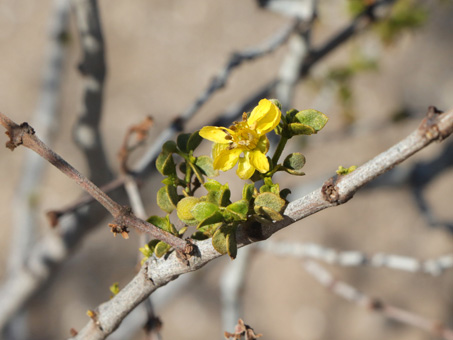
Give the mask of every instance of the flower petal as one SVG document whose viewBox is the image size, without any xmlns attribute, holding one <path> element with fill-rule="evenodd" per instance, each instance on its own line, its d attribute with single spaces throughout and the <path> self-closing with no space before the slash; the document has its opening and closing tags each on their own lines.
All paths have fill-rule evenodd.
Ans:
<svg viewBox="0 0 453 340">
<path fill-rule="evenodd" d="M 262 99 L 259 103 L 253 110 L 250 115 L 247 122 L 249 126 L 253 127 L 255 124 L 255 130 L 260 136 L 269 132 L 273 130 L 279 123 L 281 119 L 281 113 L 278 107 L 273 103 L 267 99 Z"/>
<path fill-rule="evenodd" d="M 240 155 L 242 151 L 241 149 L 234 149 L 230 150 L 227 148 L 223 147 L 223 145 L 228 146 L 225 144 L 219 144 L 215 143 L 213 147 L 213 156 L 214 160 L 213 165 L 214 169 L 218 170 L 227 171 L 234 167 L 238 161 Z"/>
<path fill-rule="evenodd" d="M 234 134 L 232 133 L 234 132 L 229 129 L 223 127 L 207 126 L 202 128 L 199 132 L 200 136 L 211 141 L 218 143 L 227 143 L 231 140 L 227 140 L 226 137 L 230 134 Z"/>
<path fill-rule="evenodd" d="M 254 150 L 250 152 L 250 162 L 254 168 L 256 168 L 259 172 L 264 173 L 268 171 L 269 171 L 269 162 L 267 158 L 264 153 L 263 153 L 258 150 Z"/>
<path fill-rule="evenodd" d="M 250 162 L 249 157 L 249 152 L 244 152 L 244 157 L 240 157 L 237 172 L 237 174 L 240 178 L 245 180 L 250 178 L 254 173 L 255 172 L 255 168 L 253 166 Z"/>
</svg>

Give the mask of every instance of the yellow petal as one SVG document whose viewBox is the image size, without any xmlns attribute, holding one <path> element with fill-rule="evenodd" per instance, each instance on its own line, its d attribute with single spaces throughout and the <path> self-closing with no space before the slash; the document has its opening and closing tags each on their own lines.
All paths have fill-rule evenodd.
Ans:
<svg viewBox="0 0 453 340">
<path fill-rule="evenodd" d="M 199 132 L 200 136 L 211 141 L 218 143 L 227 143 L 230 141 L 226 139 L 227 136 L 232 134 L 234 132 L 229 129 L 223 127 L 207 126 L 202 128 Z"/>
<path fill-rule="evenodd" d="M 248 125 L 252 127 L 255 126 L 255 129 L 260 136 L 267 133 L 271 131 L 279 124 L 281 117 L 281 112 L 277 106 L 267 99 L 262 99 L 259 103 L 253 110 L 248 120 Z"/>
<path fill-rule="evenodd" d="M 250 152 L 250 162 L 252 166 L 262 173 L 269 171 L 269 163 L 267 158 L 264 153 L 263 153 L 258 150 L 255 150 Z"/>
<path fill-rule="evenodd" d="M 240 178 L 245 180 L 250 178 L 253 174 L 255 171 L 255 169 L 250 162 L 249 157 L 249 153 L 245 151 L 244 156 L 239 158 L 239 163 L 237 171 L 237 174 Z"/>
<path fill-rule="evenodd" d="M 214 169 L 218 170 L 227 171 L 234 167 L 238 161 L 240 155 L 242 151 L 241 149 L 234 149 L 230 150 L 226 149 L 216 151 L 215 149 L 218 148 L 218 144 L 214 144 L 213 150 L 213 154 L 214 160 L 213 165 Z"/>
</svg>

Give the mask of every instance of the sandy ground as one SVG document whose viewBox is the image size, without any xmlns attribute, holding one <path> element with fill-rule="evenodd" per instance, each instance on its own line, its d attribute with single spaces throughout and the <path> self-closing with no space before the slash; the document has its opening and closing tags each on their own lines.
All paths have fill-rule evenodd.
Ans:
<svg viewBox="0 0 453 340">
<path fill-rule="evenodd" d="M 287 18 L 261 10 L 251 1 L 162 0 L 136 1 L 100 0 L 100 6 L 107 49 L 108 74 L 102 128 L 112 169 L 119 170 L 116 158 L 126 127 L 138 122 L 147 114 L 156 118 L 150 141 L 173 119 L 186 109 L 225 63 L 231 52 L 260 44 L 286 24 Z M 330 122 L 319 135 L 312 137 L 301 151 L 307 156 L 306 177 L 280 180 L 293 189 L 293 199 L 315 187 L 334 173 L 339 165 L 361 164 L 397 142 L 414 129 L 430 104 L 446 110 L 453 107 L 453 44 L 453 6 L 432 1 L 426 5 L 434 8 L 425 26 L 415 32 L 404 34 L 394 45 L 383 47 L 372 33 L 366 33 L 330 56 L 312 70 L 315 77 L 320 77 L 332 66 L 345 64 L 353 49 L 360 47 L 379 56 L 379 71 L 361 73 L 353 82 L 357 124 L 345 133 L 340 105 L 335 101 L 323 101 L 310 80 L 297 86 L 294 105 L 299 110 L 315 104 L 330 117 Z M 252 255 L 245 284 L 243 318 L 267 339 L 430 339 L 434 337 L 423 331 L 397 323 L 345 301 L 329 292 L 304 272 L 299 260 L 257 252 Z M 451 252 L 452 235 L 443 229 L 429 227 L 415 204 L 409 185 L 371 187 L 359 193 L 346 205 L 324 211 L 295 224 L 274 236 L 273 240 L 317 243 L 340 250 L 359 250 L 369 254 L 381 252 L 428 259 Z M 127 241 L 111 236 L 105 223 L 87 237 L 58 272 L 55 278 L 37 294 L 30 305 L 30 340 L 67 338 L 71 327 L 79 329 L 89 320 L 84 313 L 110 297 L 109 287 L 114 281 L 123 286 L 133 277 L 136 269 L 138 238 L 135 234 Z M 18 122 L 31 120 L 37 104 L 46 54 L 48 23 L 52 14 L 52 1 L 7 0 L 0 2 L 0 39 L 2 50 L 0 61 L 0 110 Z M 379 297 L 385 302 L 453 326 L 451 315 L 453 274 L 449 271 L 438 277 L 396 271 L 388 269 L 328 267 L 335 275 L 373 297 Z M 222 257 L 195 274 L 188 284 L 157 310 L 163 322 L 162 339 L 221 339 L 222 333 L 219 280 L 230 260 Z M 226 88 L 220 91 L 189 124 L 189 130 L 198 129 L 205 120 L 244 98 L 276 76 L 287 49 L 286 45 L 274 53 L 255 62 L 245 64 L 233 73 Z M 65 65 L 55 150 L 82 172 L 86 171 L 84 161 L 71 138 L 71 128 L 76 118 L 82 89 L 76 67 L 80 53 L 73 20 Z M 0 150 L 0 227 L 4 236 L 0 239 L 0 271 L 4 273 L 8 257 L 13 216 L 12 198 L 20 180 L 25 150 L 10 151 Z M 48 166 L 37 200 L 41 212 L 69 204 L 82 194 L 77 186 Z M 447 169 L 427 186 L 425 193 L 439 220 L 452 221 L 451 199 L 452 171 Z M 321 1 L 320 20 L 316 25 L 312 43 L 316 46 L 348 22 L 346 11 L 336 1 Z M 435 144 L 401 165 L 409 169 L 418 162 L 433 160 L 442 150 L 445 144 Z M 152 206 L 161 179 L 158 175 L 143 187 L 143 196 L 151 215 L 159 212 Z M 395 124 L 389 124 L 391 115 L 402 107 L 414 113 L 414 118 Z M 42 215 L 37 240 L 51 232 Z M 221 177 L 234 187 L 237 182 L 231 175 Z M 129 339 L 144 339 L 143 333 L 128 334 Z M 299 151 L 302 145 L 295 143 L 290 147 Z M 209 152 L 207 143 L 202 151 Z"/>
</svg>

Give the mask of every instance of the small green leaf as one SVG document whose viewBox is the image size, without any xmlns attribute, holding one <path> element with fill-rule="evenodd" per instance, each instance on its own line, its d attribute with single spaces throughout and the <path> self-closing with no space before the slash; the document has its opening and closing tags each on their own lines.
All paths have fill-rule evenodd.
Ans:
<svg viewBox="0 0 453 340">
<path fill-rule="evenodd" d="M 328 120 L 328 117 L 324 114 L 316 110 L 312 109 L 308 109 L 298 112 L 295 116 L 295 118 L 299 123 L 312 127 L 316 133 L 322 129 L 326 124 Z"/>
<path fill-rule="evenodd" d="M 289 130 L 292 135 L 310 135 L 316 133 L 316 131 L 310 126 L 304 124 L 298 123 L 289 123 L 288 126 Z"/>
<path fill-rule="evenodd" d="M 273 209 L 268 207 L 255 205 L 254 209 L 257 214 L 265 217 L 272 221 L 279 221 L 283 219 L 283 217 L 280 213 Z"/>
<path fill-rule="evenodd" d="M 258 214 L 260 212 L 256 211 L 256 206 L 260 207 L 264 207 L 269 208 L 276 211 L 277 212 L 281 212 L 286 203 L 285 200 L 284 200 L 277 195 L 273 193 L 269 192 L 263 192 L 265 193 L 261 193 L 256 197 L 254 202 L 255 206 L 255 210 Z"/>
<path fill-rule="evenodd" d="M 198 224 L 197 229 L 198 229 L 211 225 L 215 225 L 219 223 L 224 221 L 224 217 L 222 213 L 219 211 L 214 212 L 214 213 L 203 220 Z"/>
<path fill-rule="evenodd" d="M 196 158 L 195 165 L 199 168 L 200 168 L 203 173 L 208 177 L 215 177 L 219 175 L 218 170 L 213 169 L 213 161 L 211 157 L 205 156 L 201 156 Z"/>
<path fill-rule="evenodd" d="M 191 135 L 190 133 L 182 133 L 178 135 L 177 140 L 177 145 L 180 150 L 185 153 L 188 153 L 188 149 L 187 146 L 189 139 Z"/>
<path fill-rule="evenodd" d="M 239 200 L 227 206 L 226 209 L 227 209 L 243 217 L 244 218 L 246 218 L 248 211 L 249 206 L 249 202 L 246 200 Z"/>
<path fill-rule="evenodd" d="M 292 175 L 299 176 L 304 176 L 305 174 L 306 173 L 302 172 L 299 171 L 286 168 L 283 168 L 281 169 Z"/>
<path fill-rule="evenodd" d="M 283 166 L 289 169 L 294 170 L 298 170 L 302 169 L 305 164 L 306 160 L 304 155 L 300 153 L 290 153 L 285 159 L 283 163 Z"/>
<path fill-rule="evenodd" d="M 178 235 L 178 232 L 174 225 L 170 222 L 169 215 L 165 217 L 161 217 L 153 215 L 148 218 L 147 221 L 163 230 L 164 230 L 174 235 Z"/>
<path fill-rule="evenodd" d="M 164 143 L 162 147 L 162 152 L 168 154 L 172 153 L 176 153 L 178 150 L 177 151 L 177 146 L 175 142 L 173 141 L 168 141 Z"/>
<path fill-rule="evenodd" d="M 226 238 L 227 252 L 231 259 L 233 260 L 236 258 L 237 254 L 237 249 L 236 232 L 236 228 L 233 229 L 235 230 L 227 234 Z"/>
<path fill-rule="evenodd" d="M 223 207 L 231 203 L 229 199 L 231 194 L 231 192 L 229 189 L 228 184 L 222 185 L 218 182 L 214 180 L 210 180 L 204 184 L 205 188 L 208 190 L 207 201 L 215 204 L 219 206 Z"/>
<path fill-rule="evenodd" d="M 176 209 L 178 218 L 183 222 L 188 225 L 197 225 L 198 223 L 197 219 L 195 219 L 191 212 L 192 208 L 198 203 L 200 202 L 200 199 L 195 197 L 185 197 L 178 202 Z"/>
<path fill-rule="evenodd" d="M 195 206 L 191 209 L 190 213 L 191 211 L 192 216 L 200 222 L 204 220 L 215 213 L 217 210 L 218 212 L 219 208 L 216 204 L 209 202 L 201 202 L 194 205 Z"/>
<path fill-rule="evenodd" d="M 209 191 L 216 191 L 221 189 L 222 185 L 222 184 L 215 180 L 211 179 L 204 183 L 204 187 Z"/>
<path fill-rule="evenodd" d="M 223 255 L 228 253 L 233 260 L 236 256 L 237 250 L 236 237 L 235 239 L 236 226 L 228 225 L 223 225 L 215 232 L 212 238 L 212 242 L 213 246 L 219 253 Z"/>
<path fill-rule="evenodd" d="M 188 151 L 193 151 L 199 146 L 203 139 L 199 134 L 199 131 L 197 131 L 191 134 L 187 143 L 187 147 Z"/>
<path fill-rule="evenodd" d="M 214 223 L 216 224 L 211 224 L 207 225 L 197 228 L 197 230 L 191 237 L 198 240 L 202 240 L 210 238 L 214 235 L 215 231 L 224 223 Z"/>
<path fill-rule="evenodd" d="M 110 291 L 113 295 L 114 296 L 118 294 L 120 290 L 119 285 L 119 284 L 120 283 L 116 282 L 112 284 L 109 288 Z"/>
<path fill-rule="evenodd" d="M 159 172 L 163 175 L 166 176 L 174 174 L 176 174 L 176 166 L 173 157 L 171 153 L 161 152 L 157 158 L 156 161 L 156 167 Z"/>
<path fill-rule="evenodd" d="M 248 201 L 250 201 L 253 197 L 253 193 L 254 195 L 255 189 L 254 184 L 245 184 L 243 188 L 242 195 L 242 199 Z"/>
<path fill-rule="evenodd" d="M 176 208 L 179 198 L 175 187 L 171 185 L 166 185 L 158 190 L 157 195 L 157 203 L 160 208 L 164 211 L 168 213 L 170 213 Z"/>
<path fill-rule="evenodd" d="M 164 255 L 170 250 L 171 246 L 164 242 L 160 241 L 156 246 L 154 250 L 154 255 L 155 253 L 156 257 L 160 258 Z"/>
<path fill-rule="evenodd" d="M 269 192 L 279 195 L 280 189 L 279 185 L 277 182 L 275 185 L 270 177 L 266 177 L 264 180 L 264 185 L 260 187 L 259 191 L 261 192 L 259 193 Z"/>
<path fill-rule="evenodd" d="M 343 166 L 339 166 L 338 170 L 336 170 L 336 173 L 339 175 L 346 175 L 352 172 L 357 169 L 357 166 L 353 165 L 355 166 L 351 166 L 348 168 L 344 168 Z"/>
</svg>

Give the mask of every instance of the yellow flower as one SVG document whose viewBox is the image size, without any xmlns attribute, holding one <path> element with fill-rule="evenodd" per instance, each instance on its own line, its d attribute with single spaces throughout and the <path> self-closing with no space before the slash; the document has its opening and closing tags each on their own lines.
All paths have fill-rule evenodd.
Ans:
<svg viewBox="0 0 453 340">
<path fill-rule="evenodd" d="M 201 128 L 199 134 L 204 138 L 214 142 L 212 153 L 214 161 L 213 163 L 214 169 L 225 171 L 230 170 L 239 162 L 237 173 L 241 179 L 249 179 L 253 174 L 257 170 L 262 173 L 269 171 L 269 162 L 265 155 L 269 148 L 269 142 L 265 134 L 274 129 L 279 124 L 281 117 L 281 113 L 278 107 L 273 103 L 266 99 L 262 99 L 259 103 L 253 110 L 247 120 L 247 113 L 243 114 L 242 121 L 233 123 L 229 128 L 209 126 Z"/>
</svg>

